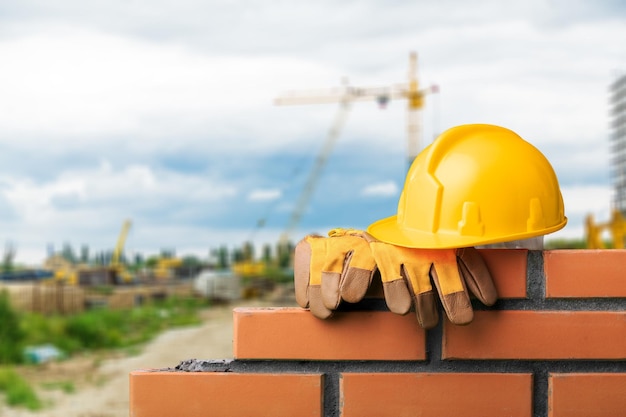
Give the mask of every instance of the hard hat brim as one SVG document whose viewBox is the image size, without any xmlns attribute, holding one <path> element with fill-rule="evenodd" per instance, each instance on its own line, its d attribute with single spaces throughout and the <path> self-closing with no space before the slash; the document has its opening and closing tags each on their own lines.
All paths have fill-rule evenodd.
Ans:
<svg viewBox="0 0 626 417">
<path fill-rule="evenodd" d="M 542 230 L 516 234 L 505 236 L 499 236 L 495 238 L 487 236 L 461 236 L 456 232 L 447 234 L 441 231 L 434 233 L 428 233 L 421 231 L 402 228 L 398 225 L 397 214 L 374 222 L 368 227 L 367 232 L 375 238 L 386 243 L 404 247 L 414 248 L 443 249 L 458 248 L 497 243 L 516 240 L 520 240 L 552 233 L 561 229 L 567 224 L 567 217 L 563 217 L 563 221 L 556 225 L 548 227 Z"/>
</svg>

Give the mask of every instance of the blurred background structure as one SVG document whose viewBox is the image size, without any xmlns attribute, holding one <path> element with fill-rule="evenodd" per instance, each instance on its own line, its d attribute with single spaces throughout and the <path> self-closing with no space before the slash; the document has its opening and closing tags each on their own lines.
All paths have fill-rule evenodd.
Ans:
<svg viewBox="0 0 626 417">
<path fill-rule="evenodd" d="M 609 247 L 623 249 L 625 243 L 626 223 L 625 219 L 626 213 L 626 74 L 622 74 L 611 83 L 609 89 L 610 127 L 610 167 L 613 187 L 610 220 L 600 223 L 596 222 L 593 212 L 588 214 L 585 221 L 585 227 L 586 247 L 592 249 L 601 249 Z"/>
<path fill-rule="evenodd" d="M 611 132 L 610 136 L 611 156 L 611 170 L 614 189 L 614 194 L 613 201 L 616 209 L 622 213 L 622 215 L 626 215 L 626 73 L 616 78 L 610 86 L 610 100 L 611 116 L 610 120 Z"/>
</svg>

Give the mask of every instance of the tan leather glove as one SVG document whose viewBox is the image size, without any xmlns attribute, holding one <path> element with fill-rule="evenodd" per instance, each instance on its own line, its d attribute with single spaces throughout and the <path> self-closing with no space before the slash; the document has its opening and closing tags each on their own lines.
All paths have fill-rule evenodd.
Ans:
<svg viewBox="0 0 626 417">
<path fill-rule="evenodd" d="M 407 314 L 413 303 L 420 326 L 427 329 L 435 326 L 439 319 L 436 306 L 434 285 L 448 318 L 452 323 L 461 325 L 470 323 L 473 318 L 473 311 L 467 288 L 485 305 L 493 305 L 497 299 L 497 293 L 488 269 L 478 251 L 473 247 L 454 249 L 428 249 L 406 248 L 385 243 L 377 240 L 365 232 L 364 237 L 369 243 L 373 256 L 380 271 L 386 303 L 391 311 L 398 314 Z"/>
<path fill-rule="evenodd" d="M 467 288 L 485 305 L 493 305 L 497 299 L 497 293 L 489 272 L 479 252 L 473 247 L 457 249 L 418 249 L 401 247 L 381 242 L 364 232 L 350 229 L 334 229 L 329 232 L 330 237 L 306 236 L 296 247 L 294 270 L 297 302 L 303 307 L 309 307 L 315 316 L 321 318 L 329 317 L 342 300 L 357 302 L 362 299 L 371 281 L 376 265 L 380 271 L 386 303 L 391 311 L 398 314 L 407 314 L 414 304 L 419 324 L 424 328 L 434 327 L 438 320 L 434 285 L 448 317 L 454 324 L 468 324 L 474 318 Z"/>
<path fill-rule="evenodd" d="M 309 307 L 312 314 L 319 318 L 324 319 L 330 317 L 337 308 L 342 300 L 353 303 L 361 300 L 364 296 L 371 283 L 376 266 L 367 241 L 363 239 L 361 231 L 344 231 L 339 235 L 330 230 L 328 238 L 314 235 L 307 236 L 296 245 L 294 260 L 294 275 L 296 300 L 300 306 L 304 308 Z"/>
</svg>

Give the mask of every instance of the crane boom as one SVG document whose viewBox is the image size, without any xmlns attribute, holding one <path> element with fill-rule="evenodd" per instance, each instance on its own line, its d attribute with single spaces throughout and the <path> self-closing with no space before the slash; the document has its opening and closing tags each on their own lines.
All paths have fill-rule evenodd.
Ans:
<svg viewBox="0 0 626 417">
<path fill-rule="evenodd" d="M 414 51 L 409 56 L 408 82 L 386 86 L 362 87 L 346 85 L 329 89 L 316 89 L 285 92 L 274 100 L 275 105 L 298 105 L 319 104 L 340 103 L 346 100 L 351 102 L 366 101 L 376 101 L 384 103 L 390 100 L 407 99 L 407 151 L 409 163 L 415 158 L 421 149 L 422 145 L 421 134 L 421 112 L 426 94 L 439 92 L 438 86 L 434 85 L 420 90 L 417 73 L 417 55 Z"/>
<path fill-rule="evenodd" d="M 116 266 L 120 265 L 120 260 L 121 256 L 125 243 L 126 238 L 129 230 L 132 224 L 130 220 L 126 219 L 123 223 L 118 240 L 111 259 L 111 265 Z"/>
</svg>

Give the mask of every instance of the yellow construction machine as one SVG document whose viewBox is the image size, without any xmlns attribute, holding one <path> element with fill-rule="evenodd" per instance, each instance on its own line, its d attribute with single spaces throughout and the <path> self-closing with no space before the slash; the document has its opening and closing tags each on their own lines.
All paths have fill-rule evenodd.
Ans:
<svg viewBox="0 0 626 417">
<path fill-rule="evenodd" d="M 591 213 L 586 218 L 585 227 L 586 243 L 588 249 L 604 249 L 606 247 L 602 239 L 602 233 L 608 230 L 612 237 L 612 248 L 617 249 L 624 249 L 624 240 L 626 229 L 626 221 L 620 211 L 616 209 L 613 209 L 611 218 L 608 222 L 602 223 L 596 223 Z"/>
<path fill-rule="evenodd" d="M 61 283 L 71 285 L 78 285 L 78 270 L 77 266 L 58 254 L 49 257 L 44 263 L 44 269 L 52 271 L 52 278 L 47 280 L 46 282 L 53 283 Z"/>
<path fill-rule="evenodd" d="M 158 260 L 153 270 L 154 277 L 158 280 L 170 280 L 176 278 L 176 268 L 182 267 L 182 259 L 173 257 L 162 257 L 158 259 Z"/>
</svg>

